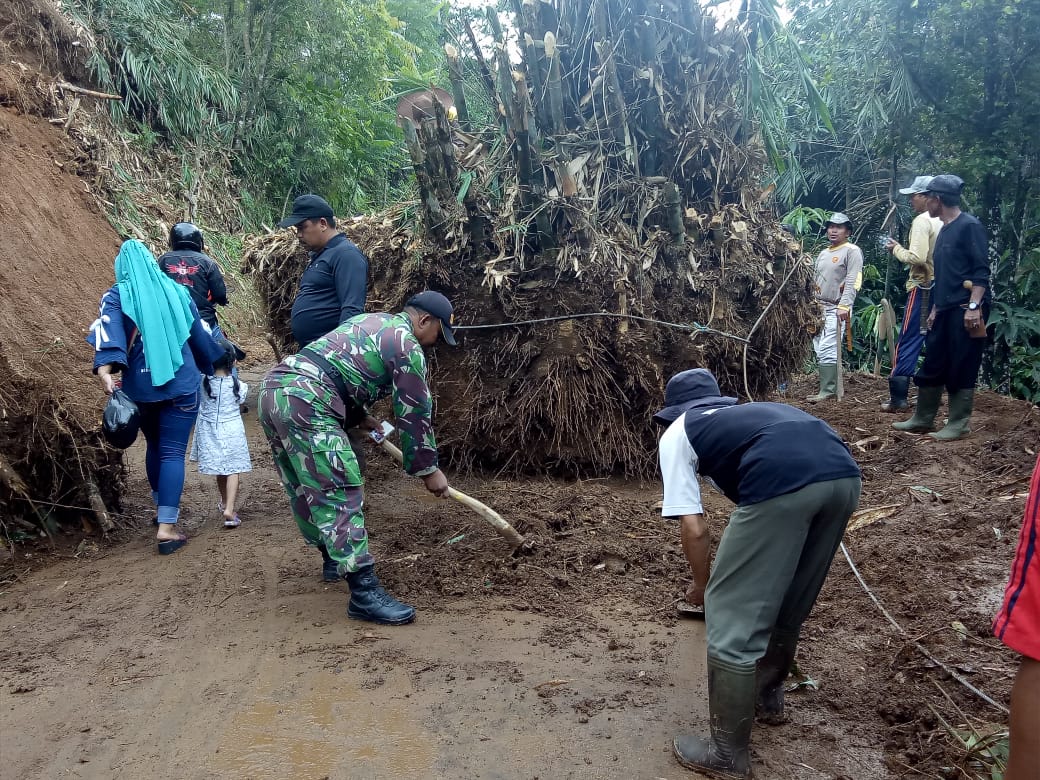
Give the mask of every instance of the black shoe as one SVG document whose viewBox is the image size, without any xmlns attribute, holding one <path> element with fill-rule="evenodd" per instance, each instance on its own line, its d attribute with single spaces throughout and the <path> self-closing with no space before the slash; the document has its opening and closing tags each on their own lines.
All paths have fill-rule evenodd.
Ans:
<svg viewBox="0 0 1040 780">
<path fill-rule="evenodd" d="M 909 410 L 908 395 L 910 376 L 891 376 L 888 381 L 890 392 L 890 399 L 881 405 L 881 411 L 893 413 Z"/>
<path fill-rule="evenodd" d="M 338 582 L 341 578 L 338 571 L 338 565 L 336 561 L 332 559 L 324 545 L 319 545 L 318 547 L 323 559 L 322 574 L 323 581 L 329 583 L 334 582 Z"/>
<path fill-rule="evenodd" d="M 414 607 L 401 603 L 384 590 L 374 572 L 374 566 L 368 566 L 345 575 L 351 591 L 347 614 L 351 618 L 389 625 L 399 625 L 412 622 L 416 616 Z"/>
</svg>

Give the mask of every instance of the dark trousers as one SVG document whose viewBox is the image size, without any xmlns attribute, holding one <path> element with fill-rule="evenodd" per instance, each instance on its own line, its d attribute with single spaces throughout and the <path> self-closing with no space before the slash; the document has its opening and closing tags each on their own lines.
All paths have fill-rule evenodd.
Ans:
<svg viewBox="0 0 1040 780">
<path fill-rule="evenodd" d="M 908 293 L 907 304 L 896 348 L 896 354 L 891 376 L 904 376 L 909 377 L 914 375 L 922 348 L 925 342 L 925 335 L 921 333 L 921 290 L 917 287 L 913 287 Z"/>
<path fill-rule="evenodd" d="M 987 338 L 971 339 L 964 325 L 964 309 L 955 307 L 938 312 L 932 327 L 926 338 L 925 358 L 914 379 L 917 387 L 946 387 L 950 393 L 975 387 Z M 983 317 L 988 318 L 988 311 L 984 306 Z"/>
<path fill-rule="evenodd" d="M 189 438 L 198 414 L 200 392 L 196 391 L 171 400 L 138 404 L 140 415 L 140 429 L 146 440 L 146 472 L 151 489 L 157 496 L 157 511 L 158 521 L 164 523 L 176 523 L 179 515 L 179 507 L 185 476 L 185 455 Z"/>
</svg>

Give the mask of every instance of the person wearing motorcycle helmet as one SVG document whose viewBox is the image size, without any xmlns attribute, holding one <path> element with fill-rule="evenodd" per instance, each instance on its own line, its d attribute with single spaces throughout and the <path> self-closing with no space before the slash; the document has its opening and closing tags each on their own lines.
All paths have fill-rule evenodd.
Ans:
<svg viewBox="0 0 1040 780">
<path fill-rule="evenodd" d="M 228 302 L 226 285 L 218 264 L 203 252 L 204 246 L 203 234 L 197 226 L 189 222 L 177 222 L 171 229 L 169 239 L 170 250 L 159 257 L 159 267 L 174 281 L 186 287 L 199 312 L 200 316 L 215 337 L 220 338 L 224 335 L 218 326 L 215 305 L 227 306 Z"/>
</svg>

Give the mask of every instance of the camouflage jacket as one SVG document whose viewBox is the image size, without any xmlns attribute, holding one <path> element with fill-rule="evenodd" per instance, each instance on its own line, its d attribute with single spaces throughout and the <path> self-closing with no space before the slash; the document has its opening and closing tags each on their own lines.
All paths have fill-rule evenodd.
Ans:
<svg viewBox="0 0 1040 780">
<path fill-rule="evenodd" d="M 423 476 L 438 470 L 438 456 L 432 423 L 433 401 L 426 379 L 426 361 L 422 347 L 413 334 L 411 322 L 407 314 L 367 313 L 351 318 L 309 345 L 309 349 L 321 355 L 340 372 L 353 401 L 366 409 L 376 401 L 390 394 L 401 438 L 405 472 L 414 476 Z"/>
</svg>

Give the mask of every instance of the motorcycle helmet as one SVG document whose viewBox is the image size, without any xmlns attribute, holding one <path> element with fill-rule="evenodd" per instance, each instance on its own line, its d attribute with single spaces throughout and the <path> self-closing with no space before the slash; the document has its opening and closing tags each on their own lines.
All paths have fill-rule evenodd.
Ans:
<svg viewBox="0 0 1040 780">
<path fill-rule="evenodd" d="M 196 225 L 186 222 L 179 222 L 173 226 L 170 233 L 169 244 L 171 249 L 189 249 L 201 252 L 203 249 L 204 242 L 202 233 Z"/>
</svg>

